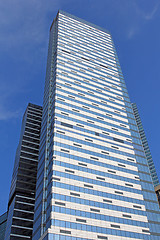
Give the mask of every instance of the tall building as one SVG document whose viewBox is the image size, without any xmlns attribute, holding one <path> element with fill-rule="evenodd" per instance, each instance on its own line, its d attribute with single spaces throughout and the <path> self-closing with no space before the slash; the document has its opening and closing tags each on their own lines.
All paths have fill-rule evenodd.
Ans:
<svg viewBox="0 0 160 240">
<path fill-rule="evenodd" d="M 8 217 L 6 231 L 5 236 L 5 240 L 21 240 L 32 239 L 33 222 L 34 214 L 35 194 L 37 171 L 39 148 L 40 135 L 42 112 L 42 107 L 29 103 L 23 117 L 20 139 L 19 144 L 17 148 L 14 166 L 11 185 L 8 206 Z"/>
<path fill-rule="evenodd" d="M 4 240 L 6 227 L 7 219 L 7 212 L 6 212 L 0 216 L 0 240 Z"/>
<path fill-rule="evenodd" d="M 139 132 L 142 143 L 142 145 L 144 149 L 145 154 L 148 164 L 150 172 L 154 186 L 155 187 L 159 185 L 159 181 L 158 178 L 154 164 L 151 153 L 149 147 L 148 143 L 144 130 L 141 120 L 136 103 L 132 103 L 133 112 L 135 117 Z"/>
<path fill-rule="evenodd" d="M 34 223 L 33 230 L 33 240 L 93 240 L 97 239 L 120 240 L 132 240 L 136 239 L 155 240 L 160 239 L 160 213 L 152 181 L 130 101 L 125 84 L 112 38 L 109 32 L 101 28 L 62 11 L 59 11 L 50 28 L 50 35 L 44 95 L 39 161 L 38 166 Z"/>
</svg>

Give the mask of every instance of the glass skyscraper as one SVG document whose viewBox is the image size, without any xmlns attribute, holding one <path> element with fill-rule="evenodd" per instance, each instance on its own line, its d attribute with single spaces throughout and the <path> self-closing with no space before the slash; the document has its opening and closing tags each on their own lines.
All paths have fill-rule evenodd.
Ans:
<svg viewBox="0 0 160 240">
<path fill-rule="evenodd" d="M 112 38 L 108 31 L 64 12 L 59 11 L 50 28 L 50 35 L 44 96 L 39 161 L 38 166 L 34 223 L 33 230 L 33 240 L 97 240 L 101 239 L 110 240 L 132 240 L 136 239 L 155 240 L 160 239 L 160 214 L 155 192 L 133 112 L 131 103 L 129 98 Z"/>
<path fill-rule="evenodd" d="M 6 227 L 7 221 L 7 212 L 6 212 L 0 216 L 0 240 L 4 240 Z"/>
<path fill-rule="evenodd" d="M 32 239 L 33 222 L 34 214 L 35 195 L 36 185 L 37 170 L 39 150 L 40 133 L 41 125 L 42 111 L 42 107 L 31 103 L 29 103 L 25 112 L 23 118 L 20 137 L 19 144 L 17 148 L 14 166 L 11 185 L 8 206 L 8 216 L 6 229 L 5 236 L 5 240 L 26 240 Z"/>
</svg>

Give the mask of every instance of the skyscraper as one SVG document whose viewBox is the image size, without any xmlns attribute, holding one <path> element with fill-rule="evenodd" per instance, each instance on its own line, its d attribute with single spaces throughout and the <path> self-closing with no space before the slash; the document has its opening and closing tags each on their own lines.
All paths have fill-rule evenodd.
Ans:
<svg viewBox="0 0 160 240">
<path fill-rule="evenodd" d="M 14 166 L 11 185 L 8 206 L 8 216 L 6 229 L 5 236 L 5 240 L 21 240 L 32 239 L 33 222 L 34 214 L 35 194 L 37 171 L 39 148 L 40 133 L 42 113 L 42 107 L 31 103 L 29 103 L 23 117 L 20 139 L 19 144 L 17 148 Z"/>
<path fill-rule="evenodd" d="M 112 38 L 109 32 L 99 27 L 64 12 L 59 11 L 50 28 L 50 35 L 44 95 L 40 148 L 37 178 L 35 211 L 33 233 L 33 240 L 93 240 L 97 239 L 120 240 L 130 240 L 137 239 L 156 240 L 160 239 L 160 213 L 149 170 L 131 105 Z"/>
<path fill-rule="evenodd" d="M 145 154 L 148 164 L 150 172 L 154 186 L 155 187 L 159 185 L 159 181 L 158 178 L 154 164 L 151 153 L 149 147 L 148 143 L 144 130 L 141 120 L 138 110 L 137 105 L 134 103 L 132 103 L 133 112 L 135 117 L 138 128 L 140 134 L 141 142 L 142 140 L 142 145 L 144 149 Z"/>
<path fill-rule="evenodd" d="M 6 227 L 7 219 L 7 212 L 6 212 L 0 216 L 0 240 L 4 240 Z"/>
</svg>

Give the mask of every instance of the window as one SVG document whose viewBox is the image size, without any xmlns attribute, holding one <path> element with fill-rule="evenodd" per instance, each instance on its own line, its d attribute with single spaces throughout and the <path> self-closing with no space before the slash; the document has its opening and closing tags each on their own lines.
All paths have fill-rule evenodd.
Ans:
<svg viewBox="0 0 160 240">
<path fill-rule="evenodd" d="M 71 234 L 71 231 L 64 230 L 60 230 L 60 233 Z"/>
<path fill-rule="evenodd" d="M 71 192 L 70 191 L 70 195 L 80 197 L 80 194 L 75 193 Z"/>
<path fill-rule="evenodd" d="M 61 125 L 67 127 L 73 128 L 73 125 L 71 125 L 67 123 L 61 122 Z"/>
<path fill-rule="evenodd" d="M 93 188 L 93 186 L 92 185 L 84 184 L 84 187 Z"/>
<path fill-rule="evenodd" d="M 124 141 L 120 139 L 116 138 L 113 138 L 113 140 L 121 143 L 124 143 Z"/>
<path fill-rule="evenodd" d="M 90 211 L 96 212 L 100 212 L 100 210 L 98 209 L 90 208 Z"/>
</svg>

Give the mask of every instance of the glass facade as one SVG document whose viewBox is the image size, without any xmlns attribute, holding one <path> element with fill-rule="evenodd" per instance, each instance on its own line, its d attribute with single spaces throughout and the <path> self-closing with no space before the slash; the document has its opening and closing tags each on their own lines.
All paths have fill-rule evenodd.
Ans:
<svg viewBox="0 0 160 240">
<path fill-rule="evenodd" d="M 142 146 L 143 146 L 145 154 L 148 164 L 148 165 L 152 179 L 154 186 L 155 187 L 159 185 L 159 181 L 158 178 L 154 164 L 149 147 L 148 143 L 144 130 L 141 120 L 136 103 L 132 103 L 133 112 L 135 117 L 136 121 L 140 136 L 142 142 Z"/>
<path fill-rule="evenodd" d="M 4 240 L 6 227 L 7 219 L 7 212 L 3 214 L 0 216 L 0 240 Z"/>
<path fill-rule="evenodd" d="M 50 28 L 50 35 L 44 95 L 40 147 L 37 178 L 35 210 L 33 232 L 33 240 L 93 240 L 97 239 L 120 240 L 130 240 L 137 239 L 156 240 L 160 239 L 160 214 L 155 192 L 138 130 L 116 52 L 111 35 L 108 31 L 87 22 L 64 12 L 59 11 Z"/>
<path fill-rule="evenodd" d="M 5 240 L 21 240 L 32 239 L 33 222 L 34 214 L 35 195 L 37 170 L 39 150 L 40 133 L 42 113 L 42 107 L 29 103 L 23 117 L 20 139 L 16 154 L 14 167 L 13 172 L 11 185 L 8 206 L 8 217 L 5 236 Z"/>
</svg>

